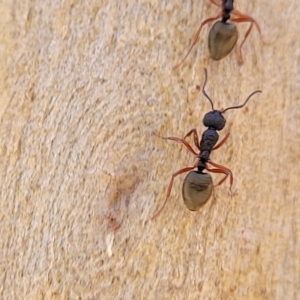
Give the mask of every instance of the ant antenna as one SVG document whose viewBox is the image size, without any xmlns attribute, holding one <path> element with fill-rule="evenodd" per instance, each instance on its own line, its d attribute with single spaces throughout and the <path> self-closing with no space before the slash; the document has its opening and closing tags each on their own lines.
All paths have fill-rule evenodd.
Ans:
<svg viewBox="0 0 300 300">
<path fill-rule="evenodd" d="M 244 104 L 236 106 L 230 107 L 229 107 L 225 109 L 221 112 L 222 114 L 226 111 L 230 109 L 236 109 L 244 107 L 248 101 L 254 94 L 258 93 L 262 93 L 262 91 L 261 90 L 257 90 L 253 92 L 248 96 L 248 97 L 244 103 Z"/>
<path fill-rule="evenodd" d="M 213 103 L 209 96 L 207 94 L 204 89 L 205 89 L 205 87 L 207 80 L 207 70 L 208 69 L 204 68 L 205 74 L 205 80 L 203 85 L 202 92 L 204 95 L 209 101 L 211 104 L 213 112 L 214 110 Z"/>
</svg>

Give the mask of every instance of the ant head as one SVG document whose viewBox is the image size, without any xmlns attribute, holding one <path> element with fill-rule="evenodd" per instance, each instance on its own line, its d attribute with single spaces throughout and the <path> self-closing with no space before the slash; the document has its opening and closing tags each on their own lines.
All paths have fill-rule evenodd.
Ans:
<svg viewBox="0 0 300 300">
<path fill-rule="evenodd" d="M 223 129 L 225 126 L 226 120 L 220 111 L 216 110 L 214 110 L 205 114 L 204 118 L 203 119 L 203 123 L 205 127 L 210 127 L 214 128 L 219 131 Z"/>
</svg>

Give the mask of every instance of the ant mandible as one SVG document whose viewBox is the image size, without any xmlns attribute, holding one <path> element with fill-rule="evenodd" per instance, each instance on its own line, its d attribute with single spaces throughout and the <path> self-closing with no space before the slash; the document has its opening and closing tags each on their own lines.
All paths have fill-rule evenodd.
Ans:
<svg viewBox="0 0 300 300">
<path fill-rule="evenodd" d="M 239 55 L 242 63 L 243 61 L 242 52 L 241 48 L 249 35 L 254 25 L 257 29 L 259 33 L 261 39 L 263 42 L 261 35 L 261 30 L 257 22 L 250 16 L 242 13 L 234 9 L 233 4 L 234 0 L 222 0 L 222 4 L 217 3 L 215 0 L 208 0 L 213 4 L 221 8 L 221 10 L 216 17 L 209 18 L 203 21 L 197 31 L 194 37 L 191 45 L 187 53 L 181 61 L 176 65 L 172 68 L 174 69 L 178 68 L 185 60 L 198 40 L 201 30 L 204 25 L 214 21 L 222 17 L 221 21 L 217 21 L 210 30 L 208 38 L 208 46 L 210 55 L 212 59 L 216 60 L 220 60 L 226 56 L 231 52 L 233 48 L 236 44 L 238 37 L 238 32 L 235 24 L 231 23 L 227 23 L 228 19 L 232 22 L 238 23 L 249 22 L 251 23 L 249 27 L 239 48 Z M 232 14 L 235 18 L 230 18 Z"/>
<path fill-rule="evenodd" d="M 221 111 L 215 110 L 212 101 L 205 91 L 205 87 L 207 80 L 207 71 L 205 68 L 205 78 L 202 90 L 203 95 L 208 99 L 212 107 L 212 111 L 206 113 L 203 119 L 203 125 L 208 128 L 203 133 L 200 142 L 197 132 L 195 128 L 188 132 L 183 139 L 176 137 L 163 137 L 161 138 L 166 139 L 181 143 L 192 153 L 197 156 L 197 161 L 194 166 L 181 169 L 173 174 L 168 187 L 167 194 L 164 204 L 152 218 L 152 219 L 156 218 L 165 206 L 170 195 L 175 177 L 183 173 L 189 172 L 184 181 L 182 190 L 182 194 L 185 204 L 189 210 L 193 211 L 197 210 L 209 200 L 213 188 L 211 175 L 203 172 L 205 169 L 210 172 L 224 174 L 225 176 L 218 182 L 217 186 L 223 183 L 229 175 L 230 177 L 230 193 L 232 194 L 233 175 L 230 169 L 211 161 L 210 156 L 212 150 L 215 150 L 221 147 L 229 137 L 230 133 L 227 133 L 225 137 L 217 144 L 219 137 L 217 131 L 220 131 L 224 128 L 226 121 L 223 115 L 225 112 L 231 109 L 238 109 L 244 107 L 250 98 L 257 93 L 261 93 L 261 90 L 256 90 L 249 95 L 243 104 L 236 106 L 229 107 Z M 193 134 L 194 144 L 199 151 L 198 155 L 191 146 L 185 139 Z M 208 164 L 215 168 L 208 168 Z M 197 171 L 191 171 L 196 168 L 197 168 Z"/>
</svg>

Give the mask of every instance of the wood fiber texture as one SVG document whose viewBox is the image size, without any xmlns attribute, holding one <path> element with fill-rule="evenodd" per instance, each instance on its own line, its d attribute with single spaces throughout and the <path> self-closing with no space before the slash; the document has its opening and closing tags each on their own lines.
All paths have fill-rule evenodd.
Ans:
<svg viewBox="0 0 300 300">
<path fill-rule="evenodd" d="M 300 170 L 300 47 L 299 32 L 300 8 L 298 1 L 274 0 L 235 1 L 235 8 L 252 16 L 261 24 L 263 38 L 270 44 L 263 44 L 255 27 L 243 47 L 244 63 L 239 65 L 237 49 L 218 63 L 210 59 L 207 48 L 208 25 L 204 27 L 197 44 L 181 68 L 175 71 L 171 68 L 183 57 L 201 21 L 218 13 L 218 8 L 207 1 L 184 0 L 64 1 L 1 1 L 1 70 L 0 179 L 1 185 L 0 212 L 0 299 L 288 299 L 300 299 Z M 242 103 L 251 92 L 260 88 L 263 92 L 252 97 L 245 108 L 226 112 L 227 123 L 219 138 L 230 131 L 231 137 L 221 148 L 212 153 L 212 160 L 230 168 L 234 175 L 235 196 L 228 195 L 229 181 L 214 189 L 215 197 L 197 212 L 191 212 L 184 206 L 181 191 L 184 175 L 177 177 L 165 208 L 156 219 L 150 220 L 154 213 L 163 204 L 172 172 L 195 163 L 195 157 L 180 144 L 162 139 L 155 135 L 183 137 L 192 127 L 203 133 L 202 117 L 212 108 L 197 87 L 203 84 L 205 67 L 208 71 L 207 92 L 218 109 Z M 250 23 L 238 24 L 240 43 Z M 214 182 L 218 182 L 222 176 L 212 174 Z"/>
</svg>

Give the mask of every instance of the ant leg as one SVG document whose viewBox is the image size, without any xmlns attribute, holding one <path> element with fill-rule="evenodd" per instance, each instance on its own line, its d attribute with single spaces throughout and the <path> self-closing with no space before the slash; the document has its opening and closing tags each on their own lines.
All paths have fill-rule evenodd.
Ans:
<svg viewBox="0 0 300 300">
<path fill-rule="evenodd" d="M 161 137 L 162 139 L 166 139 L 174 141 L 179 143 L 183 143 L 190 152 L 197 156 L 198 155 L 193 149 L 188 142 L 183 139 L 175 137 Z"/>
<path fill-rule="evenodd" d="M 215 187 L 220 185 L 225 181 L 229 174 L 226 170 L 220 169 L 213 169 L 207 168 L 207 170 L 213 173 L 225 174 L 225 177 L 221 179 L 219 183 L 214 186 Z M 231 191 L 231 186 L 230 189 Z"/>
<path fill-rule="evenodd" d="M 198 150 L 200 151 L 199 140 L 198 134 L 196 129 L 195 128 L 191 130 L 185 135 L 184 139 L 183 137 L 184 140 L 188 137 L 192 134 L 193 134 L 194 143 Z"/>
<path fill-rule="evenodd" d="M 215 0 L 209 0 L 210 2 L 218 7 L 221 7 L 221 4 L 216 2 Z"/>
<path fill-rule="evenodd" d="M 236 22 L 251 22 L 251 23 L 247 31 L 241 44 L 240 45 L 239 50 L 239 54 L 241 61 L 242 62 L 243 62 L 242 47 L 250 33 L 253 27 L 253 22 L 250 21 L 246 19 L 234 19 L 231 21 Z"/>
<path fill-rule="evenodd" d="M 193 41 L 190 47 L 187 52 L 187 53 L 181 61 L 176 65 L 172 68 L 174 69 L 178 68 L 185 60 L 198 40 L 202 27 L 206 24 L 216 20 L 222 15 L 221 11 L 216 17 L 209 18 L 205 20 L 201 23 L 199 28 L 194 36 Z"/>
<path fill-rule="evenodd" d="M 197 165 L 196 163 L 193 167 L 187 167 L 182 169 L 178 171 L 173 174 L 168 187 L 167 194 L 166 198 L 163 205 L 154 215 L 151 219 L 152 220 L 156 218 L 158 216 L 165 206 L 172 189 L 174 178 L 179 175 L 183 173 L 188 172 L 194 169 Z"/>
<path fill-rule="evenodd" d="M 229 137 L 230 135 L 230 133 L 225 134 L 227 135 L 222 139 L 223 140 L 219 142 L 216 146 L 211 149 L 214 150 L 215 150 L 221 147 L 226 141 Z"/>
<path fill-rule="evenodd" d="M 160 138 L 164 139 L 168 139 L 179 143 L 183 143 L 190 152 L 197 156 L 198 155 L 193 149 L 188 142 L 183 139 L 176 137 L 165 137 L 161 136 L 158 134 L 154 132 L 153 135 L 154 135 Z"/>
<path fill-rule="evenodd" d="M 258 23 L 251 17 L 247 15 L 243 14 L 238 11 L 234 10 L 233 13 L 237 18 L 235 18 L 231 19 L 232 22 L 241 23 L 245 22 L 249 22 L 251 23 L 248 29 L 245 34 L 244 38 L 239 48 L 240 56 L 240 57 L 243 62 L 242 54 L 242 50 L 241 49 L 246 40 L 250 33 L 253 27 L 254 24 L 256 28 L 259 33 L 261 41 L 265 44 L 267 43 L 263 40 L 260 27 Z"/>
<path fill-rule="evenodd" d="M 261 38 L 261 30 L 259 25 L 255 19 L 250 16 L 246 14 L 244 14 L 236 10 L 235 10 L 231 13 L 237 18 L 235 19 L 229 19 L 233 22 L 241 23 L 244 22 L 250 22 L 254 24 L 258 31 Z M 263 40 L 262 37 L 261 39 Z"/>
<path fill-rule="evenodd" d="M 233 179 L 233 175 L 230 169 L 227 168 L 221 165 L 215 163 L 211 161 L 208 161 L 208 163 L 217 168 L 215 169 L 213 169 L 205 168 L 209 171 L 214 173 L 218 173 L 225 174 L 225 177 L 222 179 L 220 181 L 216 186 L 220 185 L 225 181 L 229 174 L 230 178 L 230 193 L 233 194 L 235 193 L 233 192 L 232 191 Z"/>
</svg>

